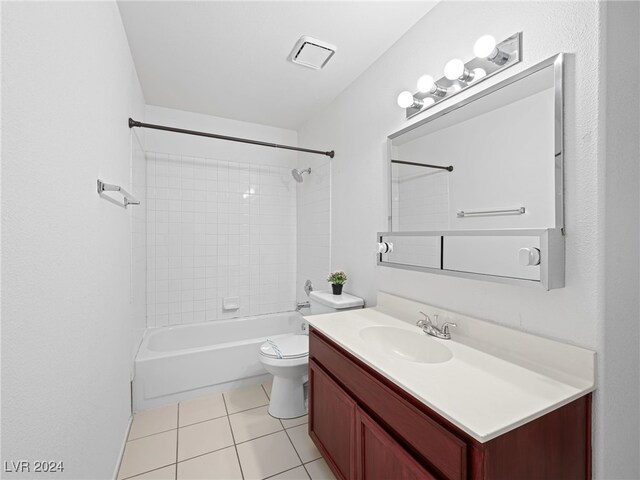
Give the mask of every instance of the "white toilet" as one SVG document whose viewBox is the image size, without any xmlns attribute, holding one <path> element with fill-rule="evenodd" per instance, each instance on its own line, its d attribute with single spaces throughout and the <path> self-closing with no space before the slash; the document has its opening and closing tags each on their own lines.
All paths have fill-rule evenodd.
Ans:
<svg viewBox="0 0 640 480">
<path fill-rule="evenodd" d="M 274 376 L 269 407 L 269 414 L 277 418 L 294 418 L 307 414 L 307 407 L 305 395 L 305 382 L 308 372 L 308 362 L 309 350 L 308 335 L 292 334 L 268 340 L 260 346 L 260 360 L 266 370 Z M 311 314 L 328 313 L 359 308 L 363 307 L 364 303 L 363 299 L 344 293 L 337 296 L 330 291 L 310 292 Z"/>
</svg>

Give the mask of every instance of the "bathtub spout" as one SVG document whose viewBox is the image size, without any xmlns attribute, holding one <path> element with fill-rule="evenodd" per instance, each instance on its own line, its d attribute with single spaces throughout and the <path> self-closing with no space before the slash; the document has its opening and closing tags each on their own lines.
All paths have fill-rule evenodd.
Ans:
<svg viewBox="0 0 640 480">
<path fill-rule="evenodd" d="M 296 307 L 296 311 L 299 311 L 304 308 L 310 308 L 310 302 L 308 301 L 304 301 L 306 302 L 298 302 Z"/>
</svg>

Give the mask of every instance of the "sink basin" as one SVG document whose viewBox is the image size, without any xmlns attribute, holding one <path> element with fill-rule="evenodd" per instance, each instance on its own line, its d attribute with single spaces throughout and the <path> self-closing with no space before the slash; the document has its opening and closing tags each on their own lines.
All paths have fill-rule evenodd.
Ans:
<svg viewBox="0 0 640 480">
<path fill-rule="evenodd" d="M 375 347 L 394 357 L 408 361 L 422 363 L 441 363 L 450 360 L 453 356 L 451 350 L 445 346 L 430 338 L 425 334 L 419 331 L 414 332 L 399 328 L 386 326 L 374 326 L 362 329 L 359 333 L 360 337 L 370 345 Z"/>
</svg>

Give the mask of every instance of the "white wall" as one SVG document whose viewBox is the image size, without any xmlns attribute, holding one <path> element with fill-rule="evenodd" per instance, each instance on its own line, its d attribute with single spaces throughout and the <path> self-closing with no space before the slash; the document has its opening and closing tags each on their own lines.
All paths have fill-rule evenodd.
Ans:
<svg viewBox="0 0 640 480">
<path fill-rule="evenodd" d="M 148 327 L 172 325 L 292 310 L 295 302 L 296 255 L 296 183 L 290 173 L 297 160 L 295 152 L 166 132 L 146 130 L 148 189 L 147 214 L 147 289 Z M 146 122 L 295 146 L 298 137 L 294 131 L 163 108 L 147 106 Z M 239 309 L 224 309 L 223 300 L 239 301 Z"/>
<path fill-rule="evenodd" d="M 99 197 L 95 189 L 97 177 L 132 189 L 131 141 L 126 117 L 143 115 L 143 100 L 116 2 L 15 2 L 2 4 L 2 124 L 2 164 L 3 174 L 2 195 L 2 460 L 54 460 L 64 462 L 64 473 L 27 474 L 28 478 L 112 478 L 130 417 L 131 358 L 144 315 L 144 295 L 132 287 L 144 261 L 135 257 L 142 247 L 132 236 L 133 206 L 126 210 Z M 4 474 L 3 478 L 25 478 L 25 474 Z"/>
<path fill-rule="evenodd" d="M 637 433 L 628 432 L 639 425 L 637 401 L 637 307 L 632 306 L 622 316 L 606 317 L 606 290 L 605 283 L 613 272 L 606 272 L 606 212 L 604 169 L 607 159 L 605 153 L 603 79 L 604 5 L 593 2 L 443 2 L 426 15 L 327 108 L 313 117 L 298 130 L 300 145 L 320 144 L 337 151 L 332 163 L 331 253 L 333 267 L 342 267 L 350 276 L 349 290 L 373 305 L 378 289 L 598 350 L 600 358 L 600 389 L 596 394 L 595 413 L 594 470 L 598 478 L 638 478 L 638 456 L 629 456 L 629 449 L 638 452 Z M 401 90 L 414 90 L 416 78 L 427 72 L 437 75 L 451 57 L 470 58 L 474 41 L 487 32 L 502 40 L 516 31 L 524 31 L 524 61 L 496 79 L 487 79 L 486 86 L 560 52 L 570 53 L 566 67 L 565 138 L 566 288 L 548 291 L 379 267 L 372 252 L 376 232 L 387 229 L 386 136 L 409 124 L 394 99 Z M 604 368 L 609 349 L 616 350 L 617 337 L 610 336 L 612 345 L 604 345 L 602 331 L 629 329 L 629 344 Z M 632 169 L 630 178 L 618 177 L 620 190 L 606 193 L 622 198 L 637 185 L 637 171 Z M 628 282 L 635 295 L 638 291 L 636 276 L 624 270 L 620 282 Z M 626 288 L 619 293 L 625 305 L 638 301 Z M 638 31 L 623 23 L 621 35 L 635 39 Z M 629 238 L 639 245 L 633 219 Z M 631 427 L 623 428 L 619 425 L 624 417 Z M 626 377 L 634 387 L 622 388 Z M 622 356 L 627 357 L 627 366 L 621 370 Z M 628 231 L 624 228 L 611 232 L 611 236 Z M 612 421 L 612 428 L 605 434 L 606 423 Z M 629 262 L 637 266 L 637 253 Z M 617 242 L 610 243 L 610 255 Z M 618 450 L 627 441 L 630 447 Z"/>
<path fill-rule="evenodd" d="M 297 160 L 297 153 L 293 151 L 208 138 L 149 129 L 145 129 L 145 146 L 148 151 L 204 158 L 223 158 L 227 160 L 245 163 L 259 162 L 260 165 L 268 165 L 295 168 Z M 297 132 L 293 130 L 196 113 L 150 105 L 145 106 L 145 122 L 187 129 L 245 138 L 286 145 L 297 145 Z"/>
</svg>

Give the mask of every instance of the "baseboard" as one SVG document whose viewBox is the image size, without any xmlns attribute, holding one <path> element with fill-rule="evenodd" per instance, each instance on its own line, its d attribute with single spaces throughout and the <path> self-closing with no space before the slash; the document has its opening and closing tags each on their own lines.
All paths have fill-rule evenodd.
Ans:
<svg viewBox="0 0 640 480">
<path fill-rule="evenodd" d="M 127 441 L 132 423 L 133 419 L 133 415 L 130 415 L 123 442 L 117 459 L 116 466 L 113 476 L 113 480 L 117 480 L 118 475 L 126 446 Z"/>
</svg>

